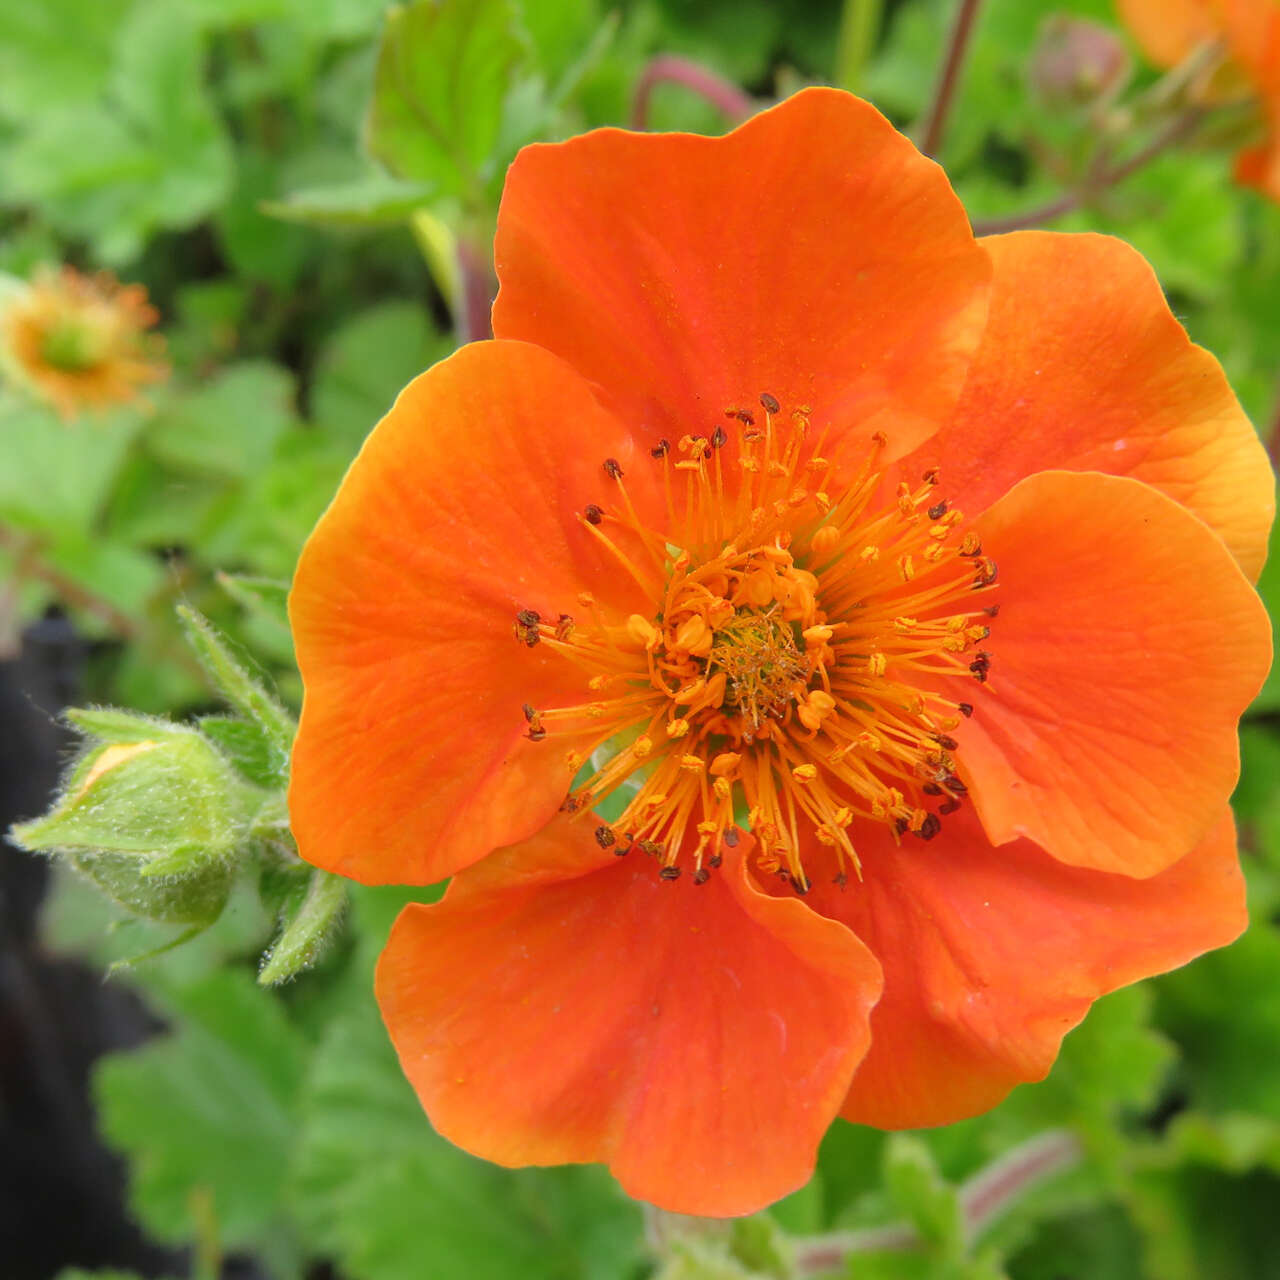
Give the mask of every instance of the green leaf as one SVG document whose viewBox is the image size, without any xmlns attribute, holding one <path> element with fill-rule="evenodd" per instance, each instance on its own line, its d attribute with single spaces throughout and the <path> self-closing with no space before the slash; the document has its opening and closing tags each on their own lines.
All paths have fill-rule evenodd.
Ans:
<svg viewBox="0 0 1280 1280">
<path fill-rule="evenodd" d="M 340 925 L 347 903 L 347 882 L 339 877 L 317 869 L 312 873 L 301 901 L 288 912 L 279 936 L 264 957 L 257 980 L 265 987 L 289 980 L 316 963 L 332 941 Z"/>
<path fill-rule="evenodd" d="M 130 1159 L 130 1202 L 147 1230 L 162 1241 L 180 1243 L 194 1235 L 193 1194 L 208 1193 L 225 1244 L 247 1248 L 279 1227 L 285 1176 L 296 1133 L 297 1095 L 304 1063 L 303 1044 L 278 1005 L 243 972 L 223 970 L 171 995 L 169 1002 L 180 1015 L 177 1032 L 131 1052 L 110 1055 L 95 1069 L 94 1093 L 106 1139 Z"/>
<path fill-rule="evenodd" d="M 292 717 L 247 665 L 246 660 L 234 651 L 229 641 L 205 617 L 189 606 L 179 605 L 177 612 L 191 646 L 214 686 L 237 710 L 260 727 L 271 746 L 273 767 L 282 774 L 286 767 L 296 728 Z"/>
<path fill-rule="evenodd" d="M 293 416 L 293 378 L 283 367 L 265 361 L 246 361 L 222 370 L 198 389 L 173 397 L 159 412 L 146 433 L 147 448 L 156 458 L 175 469 L 197 475 L 243 479 L 267 466 L 280 436 L 288 429 Z"/>
<path fill-rule="evenodd" d="M 134 6 L 116 32 L 115 55 L 107 82 L 107 101 L 93 111 L 60 103 L 31 120 L 29 128 L 5 151 L 0 167 L 6 201 L 37 204 L 63 234 L 87 238 L 103 261 L 120 263 L 138 256 L 147 237 L 158 229 L 188 227 L 214 209 L 230 189 L 233 159 L 224 129 L 204 87 L 204 52 L 202 34 L 182 6 L 163 0 L 144 0 Z"/>
<path fill-rule="evenodd" d="M 69 530 L 88 530 L 103 506 L 142 421 L 137 410 L 129 407 L 64 422 L 51 410 L 10 395 L 0 397 L 0 522 L 33 532 L 66 535 Z"/>
<path fill-rule="evenodd" d="M 398 177 L 434 184 L 444 194 L 468 194 L 492 168 L 509 71 L 521 53 L 508 0 L 418 0 L 389 9 L 380 47 L 372 103 L 364 134 L 368 151 Z"/>
<path fill-rule="evenodd" d="M 32 119 L 51 107 L 79 103 L 88 108 L 102 92 L 109 69 L 114 37 L 131 0 L 100 0 L 87 4 L 82 0 L 44 0 L 38 4 L 6 4 L 0 8 L 0 115 L 17 120 Z"/>
<path fill-rule="evenodd" d="M 367 177 L 344 185 L 295 191 L 282 199 L 262 201 L 260 207 L 264 214 L 283 220 L 322 227 L 347 228 L 400 224 L 434 195 L 434 185 L 421 182 L 404 182 L 383 174 L 372 174 Z"/>
<path fill-rule="evenodd" d="M 389 408 L 402 388 L 418 374 L 448 354 L 452 347 L 451 339 L 437 332 L 420 307 L 406 302 L 391 302 L 366 310 L 345 323 L 330 339 L 319 356 L 311 401 L 312 415 L 320 428 L 354 450 Z"/>
</svg>

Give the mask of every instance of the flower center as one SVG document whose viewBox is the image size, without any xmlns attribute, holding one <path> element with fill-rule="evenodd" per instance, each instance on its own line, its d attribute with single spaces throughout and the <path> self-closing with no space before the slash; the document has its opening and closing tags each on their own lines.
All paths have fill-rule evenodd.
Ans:
<svg viewBox="0 0 1280 1280">
<path fill-rule="evenodd" d="M 839 883 L 860 864 L 850 825 L 861 817 L 888 824 L 896 835 L 932 839 L 967 791 L 956 770 L 952 732 L 975 708 L 953 697 L 959 680 L 986 682 L 991 654 L 977 648 L 999 608 L 984 599 L 997 573 L 958 511 L 937 497 L 937 472 L 887 495 L 877 464 L 885 440 L 873 436 L 860 469 L 841 481 L 838 499 L 826 492 L 834 466 L 821 454 L 826 432 L 811 440 L 810 410 L 799 408 L 784 420 L 778 400 L 766 394 L 762 424 L 751 411 L 731 409 L 736 451 L 725 428 L 651 450 L 663 472 L 668 511 L 661 533 L 639 519 L 617 462 L 606 459 L 604 471 L 620 490 L 617 504 L 586 506 L 583 524 L 644 591 L 651 609 L 615 619 L 584 593 L 577 618 L 564 612 L 552 623 L 528 608 L 517 614 L 515 636 L 528 645 L 544 643 L 581 668 L 591 699 L 575 706 L 525 711 L 532 740 L 563 734 L 587 745 L 567 752 L 566 766 L 576 774 L 565 809 L 596 816 L 596 839 L 621 856 L 634 848 L 657 859 L 662 877 L 674 880 L 687 867 L 703 883 L 746 825 L 756 839 L 758 864 L 806 892 L 817 853 L 804 832 L 829 851 Z M 734 455 L 740 481 L 727 484 L 725 457 Z"/>
</svg>

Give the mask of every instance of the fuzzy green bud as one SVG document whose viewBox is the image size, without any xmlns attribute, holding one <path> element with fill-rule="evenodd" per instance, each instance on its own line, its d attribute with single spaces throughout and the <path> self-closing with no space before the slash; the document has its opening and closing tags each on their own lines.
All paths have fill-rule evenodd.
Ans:
<svg viewBox="0 0 1280 1280">
<path fill-rule="evenodd" d="M 62 856 L 124 906 L 139 914 L 168 922 L 210 923 L 223 908 L 239 853 L 246 847 L 251 820 L 263 802 L 263 793 L 246 782 L 216 748 L 194 729 L 124 712 L 91 710 L 69 713 L 69 720 L 102 741 L 88 750 L 71 769 L 63 791 L 48 815 L 12 829 L 13 842 L 31 851 Z"/>
</svg>

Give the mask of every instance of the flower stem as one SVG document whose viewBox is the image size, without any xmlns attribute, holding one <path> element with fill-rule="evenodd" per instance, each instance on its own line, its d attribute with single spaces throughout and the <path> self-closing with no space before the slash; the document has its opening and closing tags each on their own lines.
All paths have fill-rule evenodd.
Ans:
<svg viewBox="0 0 1280 1280">
<path fill-rule="evenodd" d="M 834 74 L 834 84 L 852 92 L 859 92 L 865 66 L 869 60 L 879 31 L 884 0 L 844 0 L 837 38 Z"/>
<path fill-rule="evenodd" d="M 1117 185 L 1144 167 L 1151 161 L 1195 132 L 1206 114 L 1202 108 L 1192 107 L 1175 117 L 1147 143 L 1119 165 L 1105 166 L 1074 190 L 1068 191 L 1046 203 L 1011 215 L 973 221 L 974 235 L 996 234 L 1041 226 L 1087 203 L 1101 192 Z"/>
<path fill-rule="evenodd" d="M 462 237 L 457 242 L 457 260 L 459 276 L 459 286 L 455 309 L 455 325 L 458 342 L 464 343 L 492 338 L 491 311 L 496 292 L 493 266 L 487 254 L 478 251 Z"/>
<path fill-rule="evenodd" d="M 926 115 L 919 146 L 921 151 L 935 158 L 941 146 L 946 124 L 958 85 L 960 74 L 981 0 L 960 0 L 932 103 Z"/>
<path fill-rule="evenodd" d="M 660 83 L 679 84 L 710 103 L 736 125 L 750 117 L 754 111 L 754 103 L 739 87 L 697 63 L 675 55 L 659 55 L 650 61 L 644 69 L 636 85 L 631 118 L 632 127 L 640 131 L 647 128 L 649 105 L 653 90 Z"/>
<path fill-rule="evenodd" d="M 1076 1135 L 1064 1130 L 1052 1130 L 1036 1136 L 998 1158 L 965 1182 L 959 1189 L 959 1200 L 963 1212 L 966 1238 L 973 1240 L 982 1234 L 988 1226 L 1025 1194 L 1048 1179 L 1078 1164 L 1084 1154 Z M 845 1268 L 855 1255 L 889 1251 L 908 1252 L 919 1249 L 924 1242 L 914 1226 L 906 1222 L 798 1239 L 794 1243 L 795 1275 L 802 1278 Z"/>
</svg>

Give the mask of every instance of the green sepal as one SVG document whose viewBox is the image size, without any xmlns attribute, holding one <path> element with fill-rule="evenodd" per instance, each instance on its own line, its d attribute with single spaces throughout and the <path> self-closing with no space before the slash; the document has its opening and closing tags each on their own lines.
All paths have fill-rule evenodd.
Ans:
<svg viewBox="0 0 1280 1280">
<path fill-rule="evenodd" d="M 205 926 L 217 919 L 226 903 L 234 876 L 234 867 L 229 864 L 214 864 L 195 872 L 189 871 L 179 876 L 155 876 L 148 865 L 132 855 L 108 852 L 67 854 L 68 862 L 101 889 L 107 896 L 135 914 L 164 923 Z"/>
<path fill-rule="evenodd" d="M 348 900 L 347 881 L 316 868 L 311 871 L 302 894 L 289 894 L 282 912 L 282 928 L 277 938 L 265 955 L 258 977 L 259 984 L 269 986 L 291 979 L 317 962 L 338 933 Z"/>
<path fill-rule="evenodd" d="M 205 716 L 198 721 L 199 731 L 217 747 L 241 776 L 251 783 L 264 788 L 278 788 L 282 782 L 278 766 L 278 754 L 262 727 L 254 722 L 230 716 Z"/>
<path fill-rule="evenodd" d="M 924 1241 L 936 1251 L 934 1257 L 957 1258 L 963 1254 L 964 1230 L 963 1212 L 956 1189 L 942 1177 L 929 1147 L 922 1139 L 910 1135 L 893 1134 L 886 1145 L 884 1175 L 886 1188 L 897 1209 L 911 1221 Z"/>
<path fill-rule="evenodd" d="M 735 1219 L 730 1222 L 729 1246 L 731 1255 L 754 1273 L 785 1280 L 794 1273 L 793 1250 L 785 1234 L 777 1222 L 767 1212 L 748 1217 Z"/>
<path fill-rule="evenodd" d="M 177 612 L 192 648 L 214 686 L 233 707 L 262 729 L 271 748 L 272 767 L 279 779 L 284 777 L 296 727 L 292 716 L 259 679 L 251 671 L 246 659 L 237 654 L 226 637 L 219 632 L 210 621 L 190 606 L 178 605 Z"/>
</svg>

